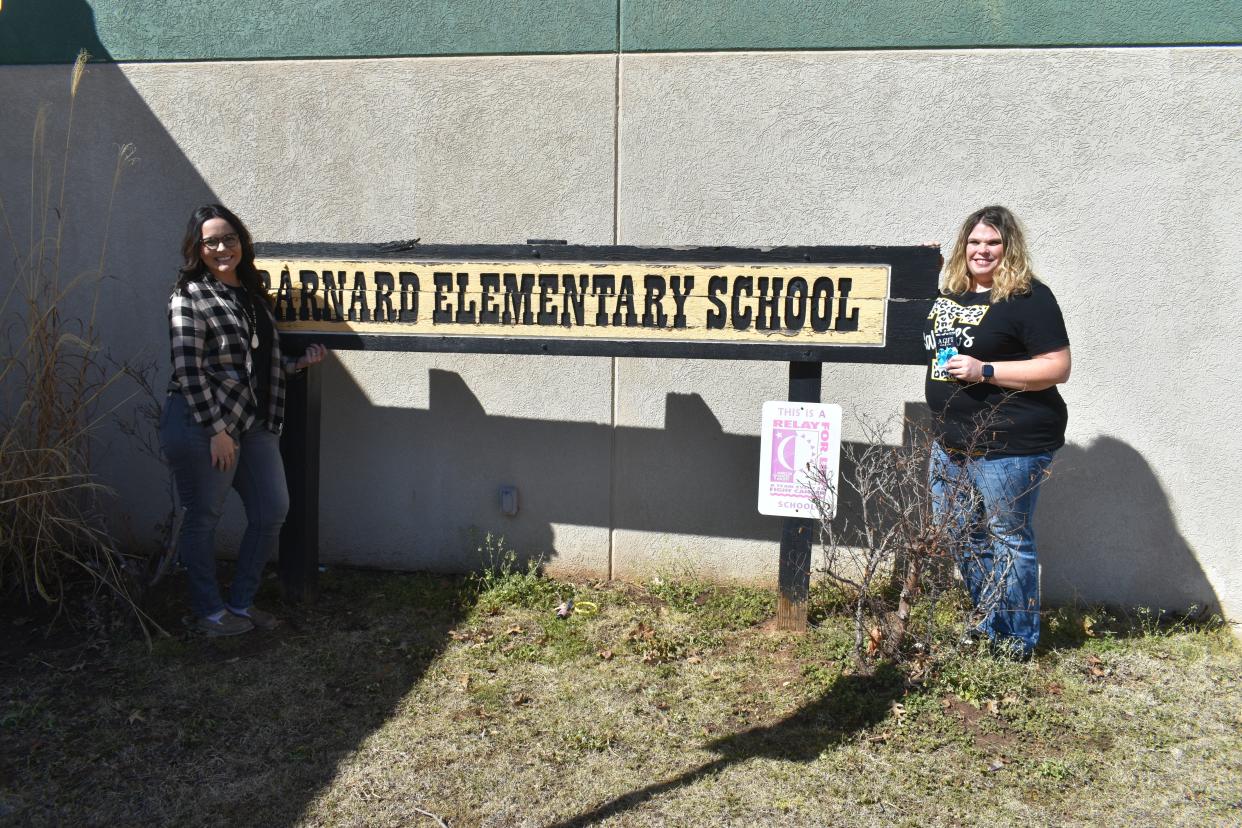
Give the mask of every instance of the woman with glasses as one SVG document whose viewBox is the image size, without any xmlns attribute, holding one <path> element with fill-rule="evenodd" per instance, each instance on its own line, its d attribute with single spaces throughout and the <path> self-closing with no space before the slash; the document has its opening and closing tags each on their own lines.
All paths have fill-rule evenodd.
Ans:
<svg viewBox="0 0 1242 828">
<path fill-rule="evenodd" d="M 182 244 L 183 266 L 168 304 L 172 373 L 160 426 L 161 445 L 174 474 L 180 506 L 186 510 L 177 541 L 180 559 L 186 568 L 196 629 L 215 637 L 277 626 L 278 618 L 252 605 L 264 565 L 276 545 L 288 508 L 288 494 L 279 447 L 287 376 L 322 361 L 327 354 L 323 345 L 312 345 L 296 360 L 283 354 L 269 299 L 255 266 L 251 235 L 238 217 L 222 205 L 205 205 L 192 213 Z M 214 535 L 230 487 L 242 498 L 247 520 L 227 601 L 223 600 L 216 577 Z"/>
<path fill-rule="evenodd" d="M 1021 225 L 1007 208 L 990 205 L 965 218 L 945 270 L 943 288 L 929 315 L 925 343 L 930 353 L 925 395 L 936 423 L 937 440 L 931 452 L 930 481 L 936 513 L 949 533 L 952 549 L 977 610 L 967 638 L 985 637 L 1023 658 L 1031 656 L 1039 638 L 1039 581 L 1033 519 L 1038 492 L 1054 452 L 1064 444 L 1068 410 L 1056 387 L 1068 380 L 1071 368 L 1069 341 L 1061 311 L 1051 290 L 1035 277 Z"/>
</svg>

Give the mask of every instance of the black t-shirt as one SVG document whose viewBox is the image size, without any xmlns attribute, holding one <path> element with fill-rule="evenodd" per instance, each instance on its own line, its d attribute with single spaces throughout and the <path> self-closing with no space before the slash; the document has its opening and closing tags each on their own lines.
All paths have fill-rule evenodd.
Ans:
<svg viewBox="0 0 1242 828">
<path fill-rule="evenodd" d="M 243 287 L 230 287 L 231 293 L 240 310 L 245 329 L 251 334 L 257 334 L 258 344 L 256 348 L 247 337 L 246 345 L 251 348 L 252 377 L 253 381 L 252 385 L 256 398 L 256 412 L 260 420 L 266 420 L 270 403 L 270 394 L 273 335 L 272 322 L 261 300 L 257 300 Z"/>
<path fill-rule="evenodd" d="M 1021 456 L 1056 450 L 1063 445 L 1068 410 L 1055 386 L 1039 391 L 1015 392 L 987 382 L 969 384 L 951 378 L 938 363 L 937 352 L 949 347 L 982 361 L 994 363 L 1026 359 L 1070 345 L 1061 312 L 1049 287 L 1035 280 L 1030 293 L 989 305 L 990 291 L 939 296 L 929 314 L 924 340 L 930 356 L 925 385 L 926 400 L 936 421 L 936 436 L 948 449 L 965 450 L 988 457 Z"/>
</svg>

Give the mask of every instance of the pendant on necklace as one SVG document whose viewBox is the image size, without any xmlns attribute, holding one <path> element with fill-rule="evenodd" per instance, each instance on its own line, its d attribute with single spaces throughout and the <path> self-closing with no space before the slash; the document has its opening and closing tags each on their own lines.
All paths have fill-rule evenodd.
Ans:
<svg viewBox="0 0 1242 828">
<path fill-rule="evenodd" d="M 256 333 L 252 333 L 251 340 L 250 340 L 252 348 L 259 348 L 259 339 Z"/>
</svg>

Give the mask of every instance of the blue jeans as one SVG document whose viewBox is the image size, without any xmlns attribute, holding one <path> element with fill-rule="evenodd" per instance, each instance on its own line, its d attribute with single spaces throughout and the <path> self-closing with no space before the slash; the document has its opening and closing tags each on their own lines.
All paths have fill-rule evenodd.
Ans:
<svg viewBox="0 0 1242 828">
<path fill-rule="evenodd" d="M 975 629 L 1002 645 L 1019 647 L 1023 654 L 1031 654 L 1039 640 L 1039 579 L 1033 519 L 1040 484 L 1052 459 L 1052 452 L 1023 456 L 987 459 L 948 453 L 938 443 L 933 445 L 929 474 L 935 514 L 948 531 L 951 549 L 977 611 L 983 616 Z"/>
<path fill-rule="evenodd" d="M 289 507 L 289 497 L 279 447 L 279 436 L 266 428 L 259 420 L 239 438 L 235 464 L 227 471 L 220 471 L 211 464 L 209 431 L 195 421 L 187 403 L 180 394 L 168 395 L 160 423 L 160 442 L 174 475 L 180 506 L 186 509 L 178 540 L 178 554 L 187 571 L 192 611 L 201 618 L 225 609 L 216 576 L 214 536 L 229 488 L 235 489 L 241 496 L 247 519 L 229 595 L 229 605 L 238 610 L 251 608 L 265 563 L 274 550 Z"/>
</svg>

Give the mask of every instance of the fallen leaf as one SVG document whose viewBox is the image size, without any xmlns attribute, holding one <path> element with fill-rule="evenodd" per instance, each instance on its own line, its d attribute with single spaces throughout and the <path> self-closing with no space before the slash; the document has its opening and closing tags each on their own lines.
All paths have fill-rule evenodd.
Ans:
<svg viewBox="0 0 1242 828">
<path fill-rule="evenodd" d="M 991 772 L 995 772 L 1003 769 L 1006 765 L 1005 760 L 997 756 L 988 766 L 986 771 Z"/>
<path fill-rule="evenodd" d="M 635 627 L 627 633 L 628 640 L 648 640 L 654 637 L 654 631 L 650 626 L 643 622 L 639 622 Z"/>
<path fill-rule="evenodd" d="M 128 717 L 128 723 L 132 724 L 136 722 L 144 722 L 146 721 L 144 716 L 140 710 L 134 710 Z"/>
<path fill-rule="evenodd" d="M 470 684 L 471 678 L 469 675 L 464 675 L 460 677 L 460 685 L 463 690 L 468 690 Z"/>
<path fill-rule="evenodd" d="M 670 706 L 667 702 L 661 701 L 655 704 L 656 710 L 666 711 L 670 709 Z"/>
<path fill-rule="evenodd" d="M 998 713 L 999 709 L 999 702 L 995 699 L 986 699 L 983 703 L 984 709 L 989 713 L 994 715 Z"/>
<path fill-rule="evenodd" d="M 1054 682 L 1046 686 L 1046 691 L 1051 695 L 1062 695 L 1064 688 L 1060 683 Z"/>
<path fill-rule="evenodd" d="M 696 655 L 694 656 L 690 656 L 686 661 L 690 664 L 698 664 L 702 663 L 702 659 Z"/>
<path fill-rule="evenodd" d="M 893 702 L 889 708 L 896 719 L 899 725 L 902 724 L 906 715 L 906 710 L 903 704 L 899 702 Z"/>
<path fill-rule="evenodd" d="M 518 635 L 524 632 L 524 628 L 519 625 L 514 625 L 506 630 L 506 635 Z"/>
<path fill-rule="evenodd" d="M 884 638 L 883 632 L 877 625 L 870 630 L 867 648 L 868 655 L 875 654 Z"/>
<path fill-rule="evenodd" d="M 531 697 L 523 693 L 519 693 L 513 697 L 512 702 L 513 706 L 519 706 L 527 704 L 532 701 Z"/>
<path fill-rule="evenodd" d="M 599 658 L 605 661 L 609 661 L 613 659 L 614 653 L 610 650 L 602 650 L 597 653 Z"/>
</svg>

